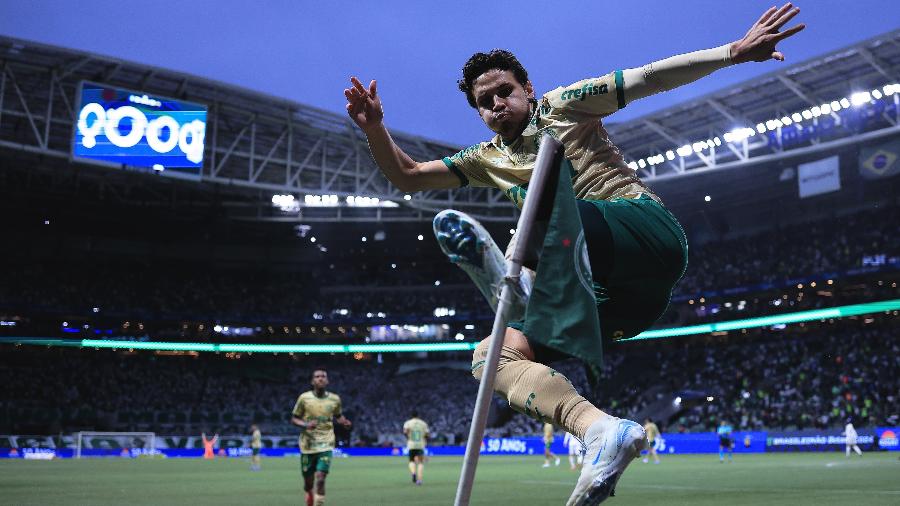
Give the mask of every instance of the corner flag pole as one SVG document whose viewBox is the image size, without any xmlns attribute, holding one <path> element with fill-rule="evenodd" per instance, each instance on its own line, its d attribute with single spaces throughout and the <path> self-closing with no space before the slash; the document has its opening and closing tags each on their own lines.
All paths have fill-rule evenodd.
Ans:
<svg viewBox="0 0 900 506">
<path fill-rule="evenodd" d="M 533 173 L 529 183 L 528 193 L 532 198 L 526 198 L 517 224 L 518 236 L 512 259 L 509 265 L 499 299 L 499 303 L 492 330 L 489 347 L 479 387 L 454 506 L 468 506 L 470 499 L 493 389 L 511 303 L 510 291 L 513 283 L 517 282 L 530 240 L 531 231 L 536 217 L 546 183 L 562 146 L 560 142 L 546 133 L 541 140 Z"/>
</svg>

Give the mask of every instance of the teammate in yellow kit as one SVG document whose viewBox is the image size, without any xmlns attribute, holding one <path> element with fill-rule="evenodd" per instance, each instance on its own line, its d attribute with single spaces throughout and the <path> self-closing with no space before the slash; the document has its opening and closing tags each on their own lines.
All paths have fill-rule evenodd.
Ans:
<svg viewBox="0 0 900 506">
<path fill-rule="evenodd" d="M 420 419 L 417 412 L 413 411 L 410 419 L 405 422 L 403 426 L 403 431 L 407 438 L 407 445 L 409 456 L 409 469 L 412 476 L 412 482 L 418 485 L 422 485 L 422 480 L 424 468 L 424 460 L 425 448 L 429 431 L 427 423 Z"/>
<path fill-rule="evenodd" d="M 548 422 L 543 425 L 543 440 L 545 447 L 544 456 L 545 454 L 545 462 L 542 467 L 546 468 L 550 466 L 550 461 L 555 459 L 555 464 L 553 465 L 559 466 L 560 462 L 560 458 L 551 451 L 551 446 L 554 439 L 554 426 Z"/>
<path fill-rule="evenodd" d="M 656 440 L 659 436 L 660 432 L 656 424 L 648 417 L 645 419 L 644 430 L 645 431 L 648 443 L 648 454 L 643 459 L 644 464 L 649 462 L 649 456 L 652 456 L 656 464 L 661 463 L 656 450 Z"/>
<path fill-rule="evenodd" d="M 348 429 L 352 423 L 342 415 L 340 398 L 336 394 L 326 391 L 329 382 L 327 372 L 324 368 L 317 368 L 312 372 L 311 379 L 312 390 L 305 392 L 299 396 L 292 412 L 291 423 L 303 429 L 299 439 L 301 455 L 301 469 L 304 480 L 307 506 L 325 506 L 325 480 L 330 469 L 330 464 L 335 443 L 335 436 L 333 428 L 333 419 Z"/>
<path fill-rule="evenodd" d="M 250 426 L 251 432 L 251 471 L 259 471 L 261 468 L 261 458 L 260 453 L 262 445 L 261 440 L 261 432 L 256 424 Z"/>
</svg>

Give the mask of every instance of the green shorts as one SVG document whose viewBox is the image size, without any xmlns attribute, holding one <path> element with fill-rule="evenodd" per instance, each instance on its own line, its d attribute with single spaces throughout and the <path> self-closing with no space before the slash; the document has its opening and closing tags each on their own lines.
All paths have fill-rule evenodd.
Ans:
<svg viewBox="0 0 900 506">
<path fill-rule="evenodd" d="M 550 450 L 552 445 L 552 441 L 544 441 L 545 448 L 548 452 Z"/>
<path fill-rule="evenodd" d="M 258 456 L 260 453 L 260 448 L 252 448 L 251 450 L 252 456 Z"/>
<path fill-rule="evenodd" d="M 577 200 L 577 206 L 583 225 L 593 279 L 602 338 L 605 344 L 637 335 L 654 324 L 666 312 L 674 286 L 686 271 L 688 247 L 685 233 L 675 217 L 659 203 L 644 194 L 638 198 L 607 200 Z M 545 362 L 566 358 L 566 353 L 532 342 L 538 361 Z M 522 330 L 524 321 L 508 322 L 509 327 Z"/>
<path fill-rule="evenodd" d="M 301 472 L 304 477 L 312 475 L 316 472 L 328 473 L 330 469 L 330 465 L 332 458 L 332 451 L 325 451 L 325 452 L 302 454 L 301 457 Z"/>
<path fill-rule="evenodd" d="M 409 459 L 411 462 L 415 460 L 415 457 L 419 456 L 420 457 L 424 457 L 424 449 L 409 449 L 408 451 Z"/>
</svg>

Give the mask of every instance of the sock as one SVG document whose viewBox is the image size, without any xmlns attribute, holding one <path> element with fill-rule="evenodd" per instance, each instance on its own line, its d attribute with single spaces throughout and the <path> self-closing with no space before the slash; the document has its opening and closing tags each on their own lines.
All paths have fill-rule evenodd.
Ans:
<svg viewBox="0 0 900 506">
<path fill-rule="evenodd" d="M 720 460 L 724 460 L 724 450 L 721 450 L 720 448 L 719 454 Z"/>
<path fill-rule="evenodd" d="M 309 506 L 313 506 L 313 495 L 311 491 L 307 491 L 306 494 L 306 505 Z"/>
<path fill-rule="evenodd" d="M 495 391 L 505 397 L 513 409 L 541 421 L 563 427 L 578 438 L 583 439 L 588 427 L 596 420 L 606 415 L 578 393 L 565 376 L 546 366 L 529 360 L 517 350 L 503 345 L 494 387 Z M 480 380 L 489 345 L 488 340 L 484 340 L 477 346 L 473 356 L 472 372 L 475 378 Z"/>
<path fill-rule="evenodd" d="M 325 495 L 321 495 L 315 494 L 314 497 L 313 506 L 324 506 L 325 502 Z"/>
</svg>

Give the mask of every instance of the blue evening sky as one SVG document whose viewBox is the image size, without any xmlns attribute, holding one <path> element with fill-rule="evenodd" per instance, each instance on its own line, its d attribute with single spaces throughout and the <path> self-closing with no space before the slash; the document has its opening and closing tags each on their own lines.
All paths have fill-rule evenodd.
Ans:
<svg viewBox="0 0 900 506">
<path fill-rule="evenodd" d="M 739 38 L 772 2 L 757 0 L 650 0 L 625 2 L 603 1 L 369 1 L 263 1 L 159 0 L 141 2 L 124 0 L 32 1 L 0 1 L 0 34 L 107 55 L 210 78 L 341 113 L 345 103 L 342 91 L 351 75 L 378 80 L 389 128 L 466 146 L 491 136 L 455 86 L 463 63 L 474 52 L 500 47 L 514 51 L 528 70 L 538 93 L 612 70 L 636 66 L 682 52 L 716 46 Z M 806 0 L 798 3 L 802 10 L 794 22 L 807 22 L 807 29 L 780 46 L 788 61 L 744 65 L 727 69 L 690 86 L 632 104 L 607 121 L 620 121 L 639 116 L 900 27 L 900 10 L 896 0 Z"/>
</svg>

